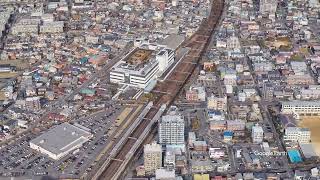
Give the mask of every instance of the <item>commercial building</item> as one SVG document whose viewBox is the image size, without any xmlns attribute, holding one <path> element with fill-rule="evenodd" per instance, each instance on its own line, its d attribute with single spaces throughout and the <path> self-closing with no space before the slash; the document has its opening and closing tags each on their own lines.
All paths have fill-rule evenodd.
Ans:
<svg viewBox="0 0 320 180">
<path fill-rule="evenodd" d="M 171 114 L 163 116 L 159 124 L 159 140 L 160 144 L 170 145 L 179 144 L 184 144 L 184 117 L 179 114 Z"/>
<path fill-rule="evenodd" d="M 318 101 L 303 101 L 295 100 L 293 101 L 288 101 L 282 102 L 282 106 L 281 111 L 283 114 L 293 114 L 296 118 L 300 118 L 302 116 L 316 116 L 320 115 L 320 102 Z"/>
<path fill-rule="evenodd" d="M 158 77 L 173 63 L 174 59 L 174 53 L 172 50 L 163 48 L 158 51 L 145 48 L 140 47 L 136 48 L 132 51 L 124 58 L 114 65 L 110 73 L 110 81 L 114 83 L 123 84 L 144 89 L 154 80 Z"/>
<path fill-rule="evenodd" d="M 88 129 L 80 125 L 76 124 L 77 125 L 72 125 L 68 123 L 64 123 L 54 127 L 47 132 L 34 139 L 30 143 L 30 148 L 40 152 L 47 155 L 52 159 L 57 160 L 65 156 L 74 150 L 79 148 L 93 136 L 88 130 Z"/>
<path fill-rule="evenodd" d="M 162 166 L 162 152 L 161 145 L 158 144 L 154 142 L 151 144 L 146 144 L 144 147 L 144 165 L 146 174 L 151 175 L 156 173 L 154 172 Z"/>
<path fill-rule="evenodd" d="M 293 141 L 301 143 L 309 143 L 311 139 L 311 133 L 309 129 L 308 128 L 292 127 L 288 127 L 285 129 L 284 140 L 289 141 Z"/>
<path fill-rule="evenodd" d="M 261 126 L 257 125 L 256 125 L 252 127 L 252 139 L 253 143 L 262 143 L 264 135 L 264 132 Z"/>
</svg>

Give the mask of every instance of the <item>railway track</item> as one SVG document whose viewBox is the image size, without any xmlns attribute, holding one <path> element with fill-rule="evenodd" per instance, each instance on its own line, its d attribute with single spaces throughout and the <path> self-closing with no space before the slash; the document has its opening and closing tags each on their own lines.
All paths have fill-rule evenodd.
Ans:
<svg viewBox="0 0 320 180">
<path fill-rule="evenodd" d="M 123 145 L 109 163 L 104 170 L 98 177 L 99 180 L 108 180 L 119 179 L 119 171 L 121 171 L 121 167 L 125 166 L 128 162 L 128 158 L 133 158 L 127 156 L 134 153 L 133 148 L 140 139 L 139 139 L 143 134 L 148 127 L 156 128 L 157 126 L 151 121 L 156 115 L 159 111 L 162 105 L 164 104 L 168 107 L 171 105 L 195 70 L 198 65 L 201 58 L 205 52 L 210 43 L 213 33 L 221 17 L 224 6 L 224 0 L 213 0 L 212 5 L 211 11 L 209 17 L 203 20 L 198 30 L 189 40 L 184 43 L 184 47 L 188 47 L 191 49 L 187 55 L 182 59 L 171 73 L 167 78 L 167 79 L 161 82 L 158 82 L 156 86 L 151 93 L 155 97 L 153 101 L 154 105 L 146 115 L 134 131 L 130 135 L 123 144 Z"/>
</svg>

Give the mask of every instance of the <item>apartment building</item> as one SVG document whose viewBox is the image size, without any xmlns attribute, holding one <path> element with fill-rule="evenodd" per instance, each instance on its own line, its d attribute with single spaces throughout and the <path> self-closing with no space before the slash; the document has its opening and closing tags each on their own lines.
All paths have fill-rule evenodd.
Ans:
<svg viewBox="0 0 320 180">
<path fill-rule="evenodd" d="M 161 145 L 158 144 L 154 142 L 151 144 L 146 144 L 144 147 L 144 163 L 145 171 L 147 175 L 154 175 L 156 170 L 162 167 L 162 150 Z"/>
<path fill-rule="evenodd" d="M 262 143 L 264 135 L 264 132 L 261 126 L 257 125 L 256 125 L 252 127 L 252 139 L 253 143 Z"/>
<path fill-rule="evenodd" d="M 159 124 L 159 140 L 160 144 L 171 145 L 180 144 L 184 144 L 184 117 L 178 114 L 170 114 L 162 117 Z"/>
<path fill-rule="evenodd" d="M 207 102 L 207 107 L 208 109 L 212 109 L 216 110 L 225 111 L 227 108 L 227 99 L 226 95 L 225 97 L 216 97 L 212 95 L 213 96 L 208 97 Z"/>
</svg>

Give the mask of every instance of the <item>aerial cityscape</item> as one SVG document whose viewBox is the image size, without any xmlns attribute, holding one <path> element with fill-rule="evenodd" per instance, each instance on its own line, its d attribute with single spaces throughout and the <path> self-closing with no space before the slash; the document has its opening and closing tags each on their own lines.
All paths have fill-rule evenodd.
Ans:
<svg viewBox="0 0 320 180">
<path fill-rule="evenodd" d="M 189 180 L 320 180 L 320 0 L 0 0 L 0 180 Z"/>
</svg>

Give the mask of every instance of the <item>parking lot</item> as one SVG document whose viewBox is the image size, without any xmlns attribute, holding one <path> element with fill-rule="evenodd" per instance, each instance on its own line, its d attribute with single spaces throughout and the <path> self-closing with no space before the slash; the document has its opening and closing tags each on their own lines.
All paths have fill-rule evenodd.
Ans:
<svg viewBox="0 0 320 180">
<path fill-rule="evenodd" d="M 5 176 L 17 176 L 19 175 L 40 176 L 48 174 L 52 176 L 66 178 L 79 177 L 82 173 L 91 171 L 91 164 L 94 164 L 95 159 L 106 145 L 108 141 L 108 131 L 115 127 L 113 124 L 116 118 L 124 108 L 116 105 L 111 105 L 105 109 L 83 118 L 72 120 L 71 123 L 78 123 L 90 129 L 94 137 L 86 143 L 79 149 L 57 161 L 51 159 L 46 156 L 32 150 L 29 146 L 29 141 L 38 136 L 30 133 L 19 139 L 19 141 L 11 145 L 6 146 L 0 150 L 0 175 Z"/>
<path fill-rule="evenodd" d="M 260 145 L 244 144 L 238 144 L 233 146 L 233 150 L 235 155 L 235 165 L 236 170 L 245 171 L 243 170 L 248 170 L 269 169 L 277 169 L 283 166 L 285 162 L 286 156 L 286 154 L 281 152 L 277 153 L 276 152 L 266 153 L 265 152 Z M 238 154 L 237 151 L 242 152 Z"/>
</svg>

